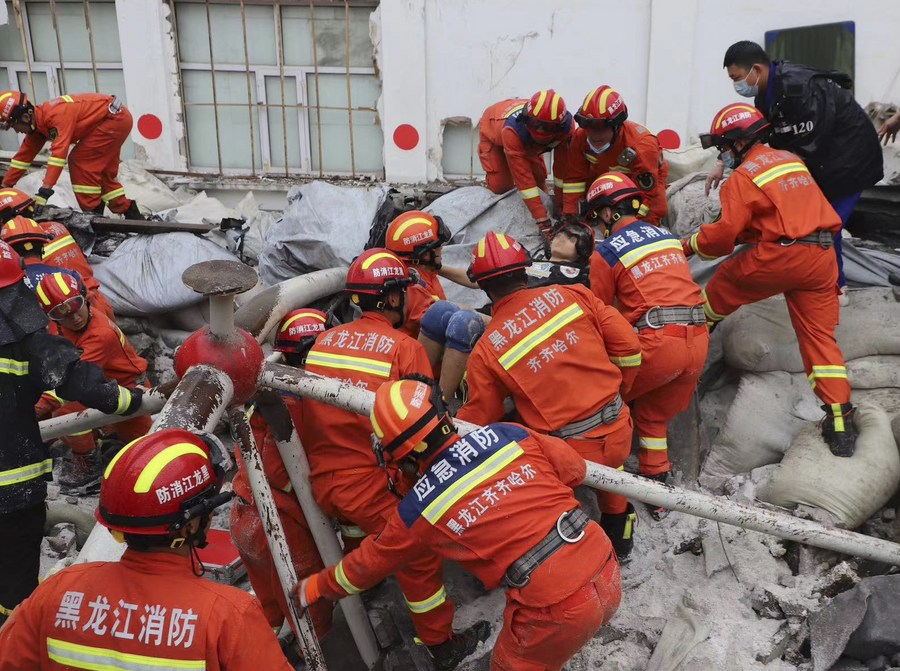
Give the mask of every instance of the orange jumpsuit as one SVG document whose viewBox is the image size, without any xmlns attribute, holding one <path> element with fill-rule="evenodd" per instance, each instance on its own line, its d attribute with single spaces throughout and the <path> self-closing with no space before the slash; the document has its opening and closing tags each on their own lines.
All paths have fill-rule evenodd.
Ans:
<svg viewBox="0 0 900 671">
<path fill-rule="evenodd" d="M 420 282 L 410 286 L 406 294 L 406 319 L 399 329 L 414 338 L 418 337 L 421 319 L 429 307 L 438 300 L 446 300 L 446 295 L 440 283 L 437 272 L 420 266 L 414 266 L 415 271 L 419 274 Z"/>
<path fill-rule="evenodd" d="M 632 328 L 615 309 L 602 303 L 585 286 L 555 286 L 518 290 L 494 303 L 491 323 L 472 351 L 466 370 L 470 397 L 458 414 L 459 419 L 483 425 L 500 419 L 504 416 L 503 400 L 511 395 L 523 424 L 533 430 L 545 433 L 555 432 L 568 425 L 591 417 L 631 387 L 641 362 L 639 340 Z M 622 466 L 630 453 L 632 424 L 628 407 L 623 406 L 616 420 L 569 438 L 568 442 L 586 459 L 616 468 Z M 627 498 L 598 490 L 597 497 L 601 512 L 617 514 L 627 511 Z"/>
<path fill-rule="evenodd" d="M 485 110 L 480 122 L 478 151 L 481 164 L 486 173 L 487 188 L 498 195 L 516 187 L 535 220 L 545 219 L 549 216 L 540 198 L 540 190 L 545 189 L 548 174 L 543 154 L 554 150 L 554 157 L 561 156 L 569 137 L 550 145 L 539 145 L 530 138 L 523 122 L 517 122 L 516 117 L 528 102 L 524 99 L 510 99 L 496 103 Z"/>
<path fill-rule="evenodd" d="M 715 324 L 742 306 L 780 293 L 784 294 L 806 372 L 815 394 L 827 405 L 849 403 L 851 392 L 843 356 L 833 334 L 839 318 L 837 287 L 837 267 L 833 251 L 814 244 L 790 242 L 821 230 L 833 235 L 840 230 L 841 220 L 812 178 L 806 167 L 796 155 L 756 144 L 721 189 L 722 213 L 720 220 L 705 224 L 688 239 L 682 241 L 686 253 L 696 253 L 705 259 L 731 254 L 737 241 L 755 243 L 753 247 L 722 263 L 708 283 L 703 296 L 708 324 Z"/>
<path fill-rule="evenodd" d="M 119 562 L 92 562 L 69 567 L 48 578 L 16 609 L 0 632 L 0 667 L 6 671 L 65 671 L 69 669 L 205 669 L 209 671 L 291 671 L 293 667 L 287 662 L 254 597 L 238 589 L 194 576 L 190 557 L 163 552 L 139 552 L 128 549 Z"/>
<path fill-rule="evenodd" d="M 313 495 L 326 514 L 351 521 L 367 534 L 376 535 L 381 532 L 398 504 L 398 498 L 387 489 L 389 476 L 397 487 L 403 487 L 399 477 L 378 466 L 371 444 L 371 426 L 369 418 L 307 398 L 303 410 L 305 421 L 297 427 L 310 463 Z M 430 375 L 431 369 L 426 352 L 420 343 L 393 327 L 383 314 L 368 310 L 356 321 L 333 328 L 319 335 L 307 357 L 306 368 L 309 372 L 340 379 L 373 392 L 383 383 L 413 373 Z M 431 553 L 412 562 L 397 573 L 397 579 L 403 592 L 419 637 L 428 646 L 446 641 L 452 632 L 453 605 L 447 599 L 443 581 L 441 558 Z"/>
<path fill-rule="evenodd" d="M 249 579 L 269 624 L 278 628 L 290 614 L 249 483 L 246 468 L 239 449 L 234 453 L 238 470 L 232 482 L 232 487 L 237 499 L 231 510 L 230 532 L 247 571 Z M 251 411 L 250 424 L 262 459 L 265 475 L 272 489 L 272 493 L 280 516 L 296 573 L 300 579 L 321 570 L 324 566 L 304 515 L 291 484 L 277 447 L 275 438 L 259 411 Z M 321 638 L 330 630 L 332 622 L 332 608 L 327 604 L 316 604 L 310 610 L 316 634 Z M 302 426 L 302 400 L 291 397 L 283 397 L 296 427 Z"/>
<path fill-rule="evenodd" d="M 104 202 L 113 212 L 124 213 L 131 203 L 117 179 L 120 151 L 132 128 L 133 122 L 131 113 L 123 105 L 116 114 L 110 111 L 114 96 L 91 93 L 60 96 L 34 107 L 36 131 L 26 136 L 11 162 L 11 166 L 2 181 L 2 186 L 14 186 L 25 173 L 34 158 L 49 140 L 51 145 L 44 184 L 50 187 L 56 184 L 68 158 L 73 191 L 82 210 L 94 211 Z M 69 149 L 72 144 L 77 144 L 70 154 Z"/>
<path fill-rule="evenodd" d="M 44 233 L 49 235 L 51 239 L 44 245 L 42 262 L 74 271 L 78 273 L 88 293 L 88 298 L 92 306 L 100 310 L 111 318 L 115 319 L 112 307 L 101 292 L 99 283 L 95 278 L 91 267 L 81 248 L 63 224 L 56 222 L 49 221 L 38 223 Z"/>
<path fill-rule="evenodd" d="M 621 219 L 591 257 L 590 287 L 604 303 L 612 304 L 614 300 L 628 322 L 633 325 L 650 310 L 657 307 L 693 307 L 702 304 L 701 290 L 693 280 L 679 240 L 666 230 L 629 217 Z M 705 324 L 692 325 L 688 319 L 683 323 L 666 325 L 661 328 L 644 327 L 638 333 L 643 357 L 637 377 L 625 398 L 630 404 L 640 443 L 639 458 L 640 472 L 651 476 L 672 470 L 668 455 L 667 422 L 688 406 L 705 363 L 710 335 Z"/>
<path fill-rule="evenodd" d="M 603 154 L 594 154 L 588 145 L 585 131 L 579 127 L 574 133 L 566 149 L 564 161 L 565 167 L 560 170 L 563 174 L 563 214 L 578 215 L 579 205 L 591 183 L 599 176 L 610 171 L 621 172 L 628 175 L 642 191 L 646 192 L 645 205 L 647 212 L 643 219 L 657 226 L 667 213 L 666 190 L 668 175 L 668 164 L 664 158 L 656 136 L 643 126 L 626 120 L 616 140 Z"/>
<path fill-rule="evenodd" d="M 123 387 L 134 388 L 137 384 L 137 379 L 147 371 L 147 361 L 139 356 L 115 322 L 101 312 L 91 310 L 91 316 L 86 327 L 80 332 L 70 330 L 58 325 L 59 334 L 66 338 L 82 351 L 81 359 L 97 364 L 109 379 L 114 379 Z M 109 430 L 127 443 L 148 433 L 152 424 L 150 416 L 140 416 L 112 425 Z M 76 454 L 86 454 L 93 450 L 95 445 L 95 435 L 93 429 L 61 438 Z M 78 402 L 67 402 L 53 413 L 54 417 L 78 412 L 86 408 Z M 46 401 L 48 395 L 44 395 L 42 402 Z"/>
<path fill-rule="evenodd" d="M 502 585 L 507 569 L 551 533 L 563 513 L 579 507 L 572 491 L 585 477 L 585 461 L 562 440 L 534 433 L 516 424 L 491 424 L 452 442 L 438 452 L 378 537 L 368 537 L 358 550 L 316 576 L 321 595 L 334 600 L 367 588 L 405 563 L 431 550 L 464 566 L 490 590 Z M 614 615 L 621 598 L 619 567 L 607 535 L 593 522 L 589 522 L 580 541 L 560 548 L 532 572 L 527 586 L 507 589 L 504 626 L 494 647 L 491 670 L 532 671 L 558 670 Z"/>
</svg>

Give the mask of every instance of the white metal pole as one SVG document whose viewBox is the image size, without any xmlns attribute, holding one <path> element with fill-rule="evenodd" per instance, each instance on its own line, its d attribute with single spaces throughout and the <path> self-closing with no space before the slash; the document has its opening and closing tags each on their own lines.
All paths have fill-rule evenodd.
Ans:
<svg viewBox="0 0 900 671">
<path fill-rule="evenodd" d="M 60 437 L 128 420 L 138 416 L 154 414 L 160 411 L 165 404 L 166 398 L 160 392 L 153 390 L 145 390 L 141 402 L 141 407 L 136 413 L 127 416 L 117 415 L 108 415 L 96 409 L 88 409 L 78 412 L 44 420 L 39 423 L 41 438 L 44 442 Z"/>
</svg>

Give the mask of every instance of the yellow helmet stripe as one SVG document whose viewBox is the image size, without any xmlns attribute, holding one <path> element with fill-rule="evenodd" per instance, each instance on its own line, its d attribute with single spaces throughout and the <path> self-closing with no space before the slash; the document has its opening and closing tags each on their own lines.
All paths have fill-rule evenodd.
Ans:
<svg viewBox="0 0 900 671">
<path fill-rule="evenodd" d="M 416 224 L 423 224 L 430 226 L 432 222 L 422 217 L 416 217 L 404 222 L 398 226 L 392 238 L 393 241 L 398 241 L 407 228 Z"/>
<path fill-rule="evenodd" d="M 409 413 L 409 411 L 404 402 L 401 395 L 401 383 L 395 383 L 391 385 L 390 392 L 390 398 L 394 409 L 401 420 L 405 420 Z"/>
<path fill-rule="evenodd" d="M 717 128 L 723 119 L 724 117 L 737 111 L 742 111 L 755 112 L 757 108 L 747 105 L 736 104 L 726 108 L 714 121 L 713 128 Z"/>
<path fill-rule="evenodd" d="M 1 95 L 0 96 L 0 103 L 2 103 L 5 99 L 10 97 L 14 95 L 16 93 L 12 91 L 8 91 Z"/>
<path fill-rule="evenodd" d="M 543 90 L 539 92 L 538 100 L 532 111 L 532 115 L 536 117 L 539 116 L 541 109 L 542 111 L 543 106 L 546 101 L 548 90 Z"/>
<path fill-rule="evenodd" d="M 477 258 L 485 258 L 485 253 L 486 238 L 482 238 L 478 243 L 477 248 Z"/>
<path fill-rule="evenodd" d="M 505 235 L 501 233 L 495 235 L 502 249 L 509 249 L 510 245 Z"/>
<path fill-rule="evenodd" d="M 551 103 L 551 118 L 555 120 L 557 118 L 559 111 L 559 106 L 561 99 L 560 95 L 555 93 L 553 96 Z"/>
<path fill-rule="evenodd" d="M 71 289 L 65 281 L 62 273 L 54 273 L 53 275 L 54 279 L 60 288 L 64 295 L 68 296 L 71 293 Z"/>
<path fill-rule="evenodd" d="M 302 312 L 293 316 L 291 319 L 287 320 L 280 330 L 280 332 L 284 332 L 293 322 L 301 318 L 306 317 L 312 318 L 325 323 L 326 319 L 321 315 L 316 313 L 310 312 Z"/>
<path fill-rule="evenodd" d="M 118 452 L 114 456 L 104 471 L 104 479 L 108 479 L 109 475 L 119 459 L 143 437 L 136 438 L 127 444 Z"/>
<path fill-rule="evenodd" d="M 381 252 L 373 255 L 367 259 L 362 263 L 362 269 L 366 270 L 379 260 L 386 258 L 392 260 L 399 261 L 395 255 L 389 252 Z"/>
<path fill-rule="evenodd" d="M 582 109 L 586 111 L 600 88 L 595 88 L 588 93 L 584 100 L 582 105 Z"/>
<path fill-rule="evenodd" d="M 152 458 L 145 467 L 137 479 L 133 491 L 137 493 L 147 493 L 150 489 L 161 472 L 173 461 L 182 456 L 190 454 L 196 454 L 203 457 L 207 456 L 206 452 L 197 446 L 190 443 L 177 443 L 166 448 Z"/>
<path fill-rule="evenodd" d="M 50 306 L 51 302 L 45 293 L 42 286 L 38 284 L 36 292 L 39 298 L 43 304 Z"/>
<path fill-rule="evenodd" d="M 16 229 L 16 225 L 15 221 L 10 221 L 5 225 L 8 226 L 10 230 L 14 230 Z"/>
<path fill-rule="evenodd" d="M 384 433 L 377 421 L 375 411 L 373 406 L 373 409 L 370 413 L 370 420 L 375 434 L 378 439 L 383 439 Z"/>
<path fill-rule="evenodd" d="M 609 98 L 615 92 L 612 88 L 607 88 L 601 95 L 598 104 L 599 110 L 601 114 L 606 113 L 607 109 L 607 102 Z"/>
</svg>

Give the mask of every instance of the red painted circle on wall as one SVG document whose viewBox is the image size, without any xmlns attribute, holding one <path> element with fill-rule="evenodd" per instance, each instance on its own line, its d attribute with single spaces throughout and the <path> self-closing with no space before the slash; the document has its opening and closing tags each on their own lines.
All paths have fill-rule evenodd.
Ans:
<svg viewBox="0 0 900 671">
<path fill-rule="evenodd" d="M 669 129 L 664 129 L 657 134 L 657 137 L 660 144 L 661 148 L 671 150 L 679 148 L 681 144 L 681 140 L 679 135 L 676 131 Z"/>
<path fill-rule="evenodd" d="M 137 127 L 140 134 L 147 139 L 154 140 L 160 137 L 162 133 L 163 127 L 161 120 L 156 116 L 152 114 L 143 114 L 138 120 Z"/>
<path fill-rule="evenodd" d="M 402 150 L 412 150 L 419 144 L 419 134 L 414 126 L 407 124 L 400 124 L 395 130 L 393 134 L 393 139 L 396 146 Z"/>
</svg>

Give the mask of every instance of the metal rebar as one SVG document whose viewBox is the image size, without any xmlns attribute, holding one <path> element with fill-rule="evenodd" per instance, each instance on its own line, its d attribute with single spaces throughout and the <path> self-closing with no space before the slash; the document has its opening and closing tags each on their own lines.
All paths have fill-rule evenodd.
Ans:
<svg viewBox="0 0 900 671">
<path fill-rule="evenodd" d="M 345 64 L 347 96 L 347 107 L 349 130 L 349 141 L 351 164 L 351 175 L 356 177 L 355 166 L 355 151 L 352 112 L 351 82 L 350 65 L 350 10 L 348 0 L 344 0 L 345 12 Z"/>
<path fill-rule="evenodd" d="M 190 147 L 188 125 L 183 76 L 183 71 L 181 65 L 181 60 L 178 29 L 177 16 L 174 3 L 174 0 L 168 0 L 168 4 L 173 32 L 173 37 L 178 76 L 179 98 L 181 110 L 184 149 L 185 157 L 187 161 L 187 166 L 191 165 Z"/>
<path fill-rule="evenodd" d="M 319 173 L 320 178 L 324 175 L 323 160 L 322 133 L 319 78 L 315 10 L 313 0 L 309 0 L 311 20 L 312 45 L 313 49 L 314 82 L 316 94 L 316 111 L 317 127 L 318 147 Z"/>
<path fill-rule="evenodd" d="M 229 411 L 228 418 L 237 435 L 240 452 L 245 464 L 247 476 L 262 525 L 290 613 L 299 644 L 304 656 L 305 667 L 313 671 L 325 671 L 327 668 L 308 609 L 301 611 L 296 608 L 293 593 L 298 581 L 280 517 L 269 483 L 266 477 L 262 459 L 244 409 L 236 406 Z"/>
<path fill-rule="evenodd" d="M 34 85 L 33 74 L 31 66 L 31 59 L 27 41 L 21 4 L 22 0 L 12 0 L 16 21 L 17 28 L 19 32 L 22 46 L 24 60 L 32 99 L 36 100 L 36 90 Z M 17 80 L 16 87 L 20 86 Z"/>
<path fill-rule="evenodd" d="M 56 40 L 60 67 L 59 72 L 59 77 L 61 84 L 60 93 L 63 94 L 68 92 L 65 80 L 65 68 L 61 43 L 61 39 L 56 12 L 56 0 L 50 0 L 50 8 L 52 24 L 54 29 Z"/>
<path fill-rule="evenodd" d="M 284 70 L 284 52 L 282 10 L 280 2 L 276 0 L 274 7 L 276 26 L 276 49 L 279 72 L 279 78 L 281 97 L 281 108 L 283 132 L 284 158 L 284 168 L 285 176 L 289 176 L 289 161 L 286 116 L 285 83 Z"/>
<path fill-rule="evenodd" d="M 215 68 L 213 43 L 209 0 L 205 0 L 205 4 L 208 34 L 208 44 L 210 63 L 211 89 L 213 100 L 214 124 L 215 130 L 217 154 L 217 163 L 220 175 L 223 170 L 222 162 L 220 132 Z"/>
<path fill-rule="evenodd" d="M 240 8 L 242 28 L 243 50 L 245 66 L 247 89 L 247 104 L 251 151 L 251 174 L 255 175 L 255 139 L 253 131 L 253 116 L 252 95 L 248 46 L 246 23 L 245 6 L 244 0 L 240 0 Z"/>
<path fill-rule="evenodd" d="M 95 87 L 95 93 L 100 93 L 99 81 L 96 60 L 91 18 L 90 13 L 90 0 L 84 0 L 84 9 L 85 21 L 88 37 L 94 83 Z"/>
</svg>

